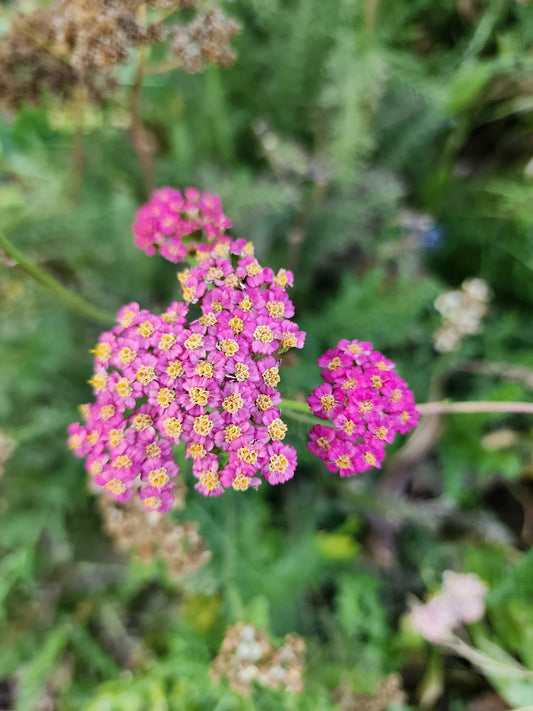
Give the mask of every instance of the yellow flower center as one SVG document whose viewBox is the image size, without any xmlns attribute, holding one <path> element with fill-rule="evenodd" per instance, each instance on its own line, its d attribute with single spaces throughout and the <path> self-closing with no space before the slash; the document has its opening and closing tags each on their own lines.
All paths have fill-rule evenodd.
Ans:
<svg viewBox="0 0 533 711">
<path fill-rule="evenodd" d="M 240 285 L 240 279 L 235 274 L 231 274 L 226 277 L 225 281 L 225 285 L 230 288 L 235 289 L 237 289 Z"/>
<path fill-rule="evenodd" d="M 239 393 L 232 393 L 232 394 L 223 399 L 222 405 L 223 409 L 232 414 L 237 413 L 244 405 L 244 401 L 242 397 Z"/>
<path fill-rule="evenodd" d="M 169 324 L 173 324 L 177 321 L 178 315 L 176 311 L 171 310 L 164 314 L 162 314 L 162 317 L 165 322 Z"/>
<path fill-rule="evenodd" d="M 97 461 L 92 462 L 89 468 L 89 472 L 92 476 L 96 476 L 102 473 L 103 469 L 103 465 L 100 461 L 96 460 Z"/>
<path fill-rule="evenodd" d="M 393 402 L 398 402 L 401 398 L 401 390 L 399 389 L 395 389 L 390 393 L 389 400 Z"/>
<path fill-rule="evenodd" d="M 365 463 L 371 466 L 375 466 L 376 464 L 376 460 L 375 456 L 371 453 L 370 452 L 366 452 L 363 456 Z"/>
<path fill-rule="evenodd" d="M 187 350 L 195 350 L 202 347 L 204 339 L 202 334 L 193 333 L 190 337 L 186 339 L 184 345 Z"/>
<path fill-rule="evenodd" d="M 366 401 L 361 401 L 358 403 L 359 407 L 359 412 L 362 414 L 366 414 L 371 412 L 373 408 L 373 403 L 368 400 L 364 400 Z"/>
<path fill-rule="evenodd" d="M 123 326 L 125 328 L 129 327 L 132 323 L 135 317 L 135 312 L 132 311 L 128 309 L 123 312 L 123 313 L 119 321 L 119 324 Z"/>
<path fill-rule="evenodd" d="M 224 278 L 224 274 L 222 269 L 218 267 L 212 267 L 208 269 L 205 279 L 208 282 L 213 282 L 216 280 L 220 280 Z"/>
<path fill-rule="evenodd" d="M 244 323 L 242 319 L 236 316 L 233 318 L 228 322 L 230 327 L 233 331 L 237 335 L 241 333 L 244 327 Z"/>
<path fill-rule="evenodd" d="M 109 404 L 110 405 L 105 405 L 101 407 L 99 413 L 99 417 L 102 421 L 106 421 L 115 415 L 115 408 L 114 406 Z"/>
<path fill-rule="evenodd" d="M 176 392 L 167 388 L 161 388 L 158 392 L 157 399 L 156 397 L 158 403 L 161 407 L 165 409 L 170 406 L 175 398 Z"/>
<path fill-rule="evenodd" d="M 145 449 L 146 457 L 151 458 L 155 457 L 159 457 L 161 454 L 161 450 L 157 443 L 154 442 L 147 445 L 146 445 Z"/>
<path fill-rule="evenodd" d="M 173 346 L 176 341 L 176 336 L 171 333 L 166 333 L 161 336 L 158 346 L 161 350 L 169 350 Z"/>
<path fill-rule="evenodd" d="M 193 424 L 193 428 L 196 433 L 201 436 L 208 436 L 212 430 L 214 425 L 213 421 L 209 417 L 208 415 L 202 415 L 195 418 Z"/>
<path fill-rule="evenodd" d="M 217 323 L 217 319 L 216 315 L 212 312 L 209 312 L 205 314 L 199 319 L 202 325 L 206 327 L 214 327 Z"/>
<path fill-rule="evenodd" d="M 87 434 L 87 439 L 90 445 L 93 446 L 97 444 L 98 443 L 100 439 L 100 435 L 98 431 L 97 430 L 93 430 Z"/>
<path fill-rule="evenodd" d="M 338 368 L 342 365 L 342 361 L 339 357 L 335 357 L 329 362 L 328 367 L 328 369 L 332 371 L 337 369 Z"/>
<path fill-rule="evenodd" d="M 242 311 L 246 312 L 250 312 L 252 310 L 253 306 L 253 302 L 251 298 L 247 295 L 245 295 L 242 300 L 238 303 L 238 308 Z"/>
<path fill-rule="evenodd" d="M 331 394 L 326 394 L 328 395 L 323 395 L 320 399 L 321 406 L 324 411 L 327 412 L 335 407 L 335 397 Z"/>
<path fill-rule="evenodd" d="M 343 381 L 342 388 L 343 390 L 348 391 L 355 389 L 357 385 L 357 381 L 353 378 L 347 378 Z"/>
<path fill-rule="evenodd" d="M 371 375 L 372 387 L 380 389 L 379 388 L 383 387 L 383 381 L 381 377 L 377 375 L 373 375 L 372 377 Z"/>
<path fill-rule="evenodd" d="M 377 428 L 376 429 L 375 433 L 378 438 L 385 441 L 388 431 L 387 427 L 382 426 Z"/>
<path fill-rule="evenodd" d="M 348 350 L 357 355 L 359 355 L 361 352 L 362 354 L 363 348 L 362 347 L 356 344 L 351 344 L 348 346 Z"/>
<path fill-rule="evenodd" d="M 95 354 L 96 358 L 100 360 L 107 361 L 109 360 L 112 354 L 112 348 L 110 344 L 106 342 L 99 342 L 96 346 L 91 352 Z"/>
<path fill-rule="evenodd" d="M 202 485 L 210 491 L 215 489 L 220 486 L 220 479 L 219 474 L 211 470 L 202 472 L 199 476 L 199 480 Z"/>
<path fill-rule="evenodd" d="M 350 467 L 351 462 L 349 456 L 345 454 L 343 454 L 337 458 L 336 462 L 335 462 L 339 469 L 346 469 Z"/>
<path fill-rule="evenodd" d="M 171 378 L 175 380 L 183 375 L 183 365 L 180 360 L 176 360 L 168 363 L 165 373 Z"/>
<path fill-rule="evenodd" d="M 270 343 L 274 340 L 274 336 L 269 326 L 265 325 L 260 325 L 255 328 L 253 336 L 253 340 L 258 340 L 263 343 L 266 344 Z"/>
<path fill-rule="evenodd" d="M 168 482 L 169 478 L 166 472 L 165 466 L 160 468 L 154 469 L 149 472 L 148 479 L 149 484 L 157 488 L 161 488 L 165 486 Z"/>
<path fill-rule="evenodd" d="M 248 365 L 241 363 L 237 363 L 235 367 L 235 376 L 237 381 L 242 382 L 247 381 L 250 375 Z"/>
<path fill-rule="evenodd" d="M 168 417 L 163 422 L 163 427 L 165 432 L 169 437 L 176 438 L 180 436 L 182 432 L 183 428 L 181 422 L 177 418 L 173 417 Z"/>
<path fill-rule="evenodd" d="M 288 466 L 289 466 L 289 462 L 286 456 L 282 454 L 275 454 L 270 457 L 268 467 L 269 471 L 275 473 L 284 473 Z"/>
<path fill-rule="evenodd" d="M 150 496 L 152 497 L 147 497 L 143 502 L 145 506 L 146 507 L 151 510 L 157 510 L 162 505 L 162 501 L 161 498 L 154 496 Z"/>
<path fill-rule="evenodd" d="M 203 406 L 206 406 L 209 398 L 209 390 L 204 388 L 196 387 L 192 387 L 189 391 L 189 398 L 192 404 Z"/>
<path fill-rule="evenodd" d="M 153 425 L 153 420 L 148 414 L 144 413 L 143 414 L 139 414 L 134 417 L 132 421 L 132 425 L 134 429 L 138 432 L 144 431 Z"/>
<path fill-rule="evenodd" d="M 231 339 L 227 339 L 220 341 L 220 348 L 222 352 L 226 357 L 230 357 L 234 355 L 238 352 L 239 348 L 238 344 L 235 340 Z"/>
<path fill-rule="evenodd" d="M 246 266 L 246 271 L 248 276 L 253 277 L 258 275 L 261 274 L 263 270 L 261 266 L 256 262 L 252 262 Z"/>
<path fill-rule="evenodd" d="M 136 332 L 144 338 L 148 338 L 152 335 L 154 331 L 154 327 L 148 320 L 139 325 Z"/>
<path fill-rule="evenodd" d="M 130 396 L 132 392 L 132 386 L 127 378 L 121 378 L 116 384 L 115 388 L 117 392 L 121 397 L 125 398 Z"/>
<path fill-rule="evenodd" d="M 118 356 L 120 361 L 126 365 L 131 363 L 136 358 L 138 354 L 134 351 L 128 347 L 123 347 L 119 352 Z"/>
<path fill-rule="evenodd" d="M 113 429 L 109 431 L 108 438 L 108 442 L 111 447 L 118 446 L 124 439 L 124 431 L 121 429 Z"/>
<path fill-rule="evenodd" d="M 293 333 L 285 332 L 282 337 L 282 341 L 281 344 L 283 349 L 286 350 L 293 347 L 296 347 L 297 343 L 296 337 Z"/>
<path fill-rule="evenodd" d="M 257 451 L 245 445 L 237 450 L 237 456 L 239 460 L 251 465 L 255 465 L 257 463 L 257 459 L 258 455 Z"/>
<path fill-rule="evenodd" d="M 225 441 L 228 442 L 232 441 L 242 435 L 242 431 L 240 427 L 232 424 L 227 426 L 224 431 L 225 435 Z"/>
<path fill-rule="evenodd" d="M 272 407 L 272 404 L 270 396 L 266 394 L 261 394 L 255 399 L 255 404 L 257 408 L 260 412 L 264 412 Z"/>
<path fill-rule="evenodd" d="M 352 435 L 355 429 L 355 424 L 352 420 L 348 420 L 343 424 L 341 429 L 348 435 Z"/>
<path fill-rule="evenodd" d="M 132 466 L 132 459 L 127 455 L 120 455 L 113 460 L 112 466 L 116 468 L 122 469 L 126 469 Z"/>
<path fill-rule="evenodd" d="M 188 446 L 188 451 L 190 455 L 193 459 L 200 459 L 206 457 L 207 451 L 203 445 L 199 443 L 195 442 L 191 442 Z"/>
<path fill-rule="evenodd" d="M 139 367 L 138 372 L 137 370 L 136 378 L 141 384 L 146 385 L 153 381 L 156 377 L 155 369 L 151 366 L 144 365 Z"/>
<path fill-rule="evenodd" d="M 196 366 L 194 371 L 197 376 L 208 378 L 212 378 L 214 373 L 213 365 L 209 361 L 201 360 Z"/>
<path fill-rule="evenodd" d="M 279 441 L 283 440 L 286 434 L 287 430 L 287 426 L 280 418 L 276 418 L 269 424 L 267 429 L 271 440 L 275 441 Z"/>
<path fill-rule="evenodd" d="M 183 294 L 183 298 L 185 302 L 189 302 L 193 300 L 195 295 L 195 288 L 193 287 L 184 287 L 182 292 Z"/>
<path fill-rule="evenodd" d="M 285 313 L 285 304 L 281 301 L 271 301 L 266 303 L 266 307 L 269 314 L 271 318 L 283 318 Z"/>
<path fill-rule="evenodd" d="M 331 445 L 331 443 L 329 439 L 325 437 L 319 437 L 316 442 L 318 446 L 326 452 L 330 449 Z"/>
<path fill-rule="evenodd" d="M 264 384 L 271 387 L 275 387 L 280 381 L 279 370 L 277 366 L 274 366 L 264 371 L 262 377 Z"/>
<path fill-rule="evenodd" d="M 95 373 L 92 377 L 88 382 L 92 386 L 95 391 L 100 392 L 104 391 L 106 389 L 107 381 L 107 375 L 103 373 Z"/>
<path fill-rule="evenodd" d="M 68 447 L 73 450 L 77 449 L 82 446 L 83 442 L 83 441 L 82 437 L 78 434 L 73 434 L 75 435 L 70 436 L 68 440 Z"/>
<path fill-rule="evenodd" d="M 249 487 L 249 478 L 242 474 L 235 477 L 232 482 L 232 488 L 239 491 L 246 491 Z"/>
<path fill-rule="evenodd" d="M 274 278 L 273 280 L 276 285 L 280 287 L 283 287 L 287 285 L 288 281 L 288 277 L 286 273 L 286 270 L 282 269 L 280 269 L 278 273 Z"/>
<path fill-rule="evenodd" d="M 105 484 L 105 487 L 115 495 L 121 495 L 125 492 L 127 488 L 125 484 L 119 478 L 113 478 Z"/>
</svg>

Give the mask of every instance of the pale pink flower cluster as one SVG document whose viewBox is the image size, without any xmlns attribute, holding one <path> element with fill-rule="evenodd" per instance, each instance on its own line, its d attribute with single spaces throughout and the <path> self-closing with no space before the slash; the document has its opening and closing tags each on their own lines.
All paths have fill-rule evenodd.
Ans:
<svg viewBox="0 0 533 711">
<path fill-rule="evenodd" d="M 296 465 L 296 450 L 283 443 L 287 428 L 280 416 L 279 355 L 292 347 L 302 348 L 306 336 L 291 319 L 295 310 L 285 290 L 293 281 L 292 273 L 262 268 L 253 255 L 253 246 L 243 241 L 217 243 L 210 253 L 198 253 L 198 265 L 179 274 L 184 303 L 174 302 L 163 315 L 155 315 L 133 303 L 119 310 L 117 327 L 101 335 L 95 350 L 95 371 L 91 382 L 97 402 L 82 406 L 85 424 L 74 423 L 69 429 L 69 445 L 78 456 L 86 458 L 86 467 L 94 482 L 120 501 L 128 501 L 136 492 L 149 510 L 166 511 L 173 505 L 172 491 L 178 470 L 171 447 L 186 442 L 186 456 L 192 458 L 197 490 L 205 495 L 220 495 L 228 486 L 238 490 L 260 486 L 262 479 L 274 485 L 292 478 Z M 192 321 L 189 304 L 197 304 L 202 315 Z"/>
<path fill-rule="evenodd" d="M 311 453 L 323 460 L 327 468 L 333 472 L 339 472 L 341 477 L 353 475 L 365 470 L 380 466 L 385 454 L 385 445 L 393 441 L 396 433 L 404 434 L 417 424 L 418 416 L 413 395 L 407 384 L 394 370 L 394 363 L 377 351 L 367 342 L 341 340 L 335 348 L 329 350 L 319 358 L 318 365 L 322 367 L 321 375 L 325 383 L 314 389 L 307 401 L 313 414 L 317 417 L 331 422 L 333 426 L 316 425 L 311 429 L 308 447 Z"/>
<path fill-rule="evenodd" d="M 462 574 L 451 571 L 445 571 L 443 575 L 443 583 L 441 591 L 434 595 L 424 604 L 418 604 L 412 608 L 411 619 L 412 628 L 430 642 L 436 644 L 445 642 L 454 629 L 463 624 L 475 623 L 485 615 L 485 605 L 484 601 L 487 591 L 487 586 L 474 573 Z"/>
<path fill-rule="evenodd" d="M 149 201 L 138 210 L 133 227 L 135 245 L 141 249 L 149 256 L 153 256 L 157 253 L 173 263 L 183 262 L 188 255 L 193 255 L 199 250 L 208 250 L 219 241 L 227 239 L 226 230 L 231 228 L 231 221 L 224 215 L 220 198 L 215 194 L 200 191 L 193 187 L 185 188 L 183 193 L 174 188 L 165 187 L 154 192 Z"/>
</svg>

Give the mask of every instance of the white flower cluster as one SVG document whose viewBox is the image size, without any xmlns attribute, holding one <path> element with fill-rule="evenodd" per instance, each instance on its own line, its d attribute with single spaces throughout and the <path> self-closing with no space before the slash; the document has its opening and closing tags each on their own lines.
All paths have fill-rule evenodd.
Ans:
<svg viewBox="0 0 533 711">
<path fill-rule="evenodd" d="M 455 350 L 466 336 L 480 333 L 482 329 L 482 321 L 487 312 L 491 294 L 490 288 L 482 278 L 472 278 L 464 281 L 459 290 L 452 290 L 444 292 L 438 296 L 434 303 L 435 308 L 443 316 L 443 324 L 433 335 L 434 347 L 438 352 L 443 353 Z"/>
</svg>

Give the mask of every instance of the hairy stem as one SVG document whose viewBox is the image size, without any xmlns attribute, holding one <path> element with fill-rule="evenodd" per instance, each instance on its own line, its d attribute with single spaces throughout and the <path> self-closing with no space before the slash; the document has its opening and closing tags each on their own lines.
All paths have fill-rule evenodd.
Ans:
<svg viewBox="0 0 533 711">
<path fill-rule="evenodd" d="M 421 415 L 457 414 L 488 413 L 529 413 L 533 414 L 533 403 L 521 402 L 485 401 L 449 402 L 430 402 L 417 405 L 417 408 Z"/>
<path fill-rule="evenodd" d="M 0 232 L 0 249 L 20 267 L 25 272 L 40 284 L 50 291 L 67 307 L 93 320 L 101 323 L 110 324 L 114 323 L 114 314 L 98 308 L 65 287 L 47 272 L 43 270 L 29 260 Z"/>
<path fill-rule="evenodd" d="M 432 402 L 417 404 L 417 409 L 421 415 L 457 414 L 496 413 L 529 413 L 533 414 L 533 403 L 521 402 L 487 401 L 444 402 Z M 307 403 L 285 398 L 280 404 L 280 408 L 294 412 L 313 419 L 318 423 L 325 421 L 314 417 Z"/>
</svg>

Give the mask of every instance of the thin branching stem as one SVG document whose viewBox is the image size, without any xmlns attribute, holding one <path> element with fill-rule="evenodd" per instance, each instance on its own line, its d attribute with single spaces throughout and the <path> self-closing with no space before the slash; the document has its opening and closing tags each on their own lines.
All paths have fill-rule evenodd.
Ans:
<svg viewBox="0 0 533 711">
<path fill-rule="evenodd" d="M 25 272 L 37 282 L 49 290 L 66 306 L 70 309 L 79 313 L 95 321 L 109 325 L 114 322 L 114 314 L 106 311 L 95 306 L 64 286 L 48 273 L 32 262 L 21 252 L 0 232 L 0 249 Z"/>
</svg>

